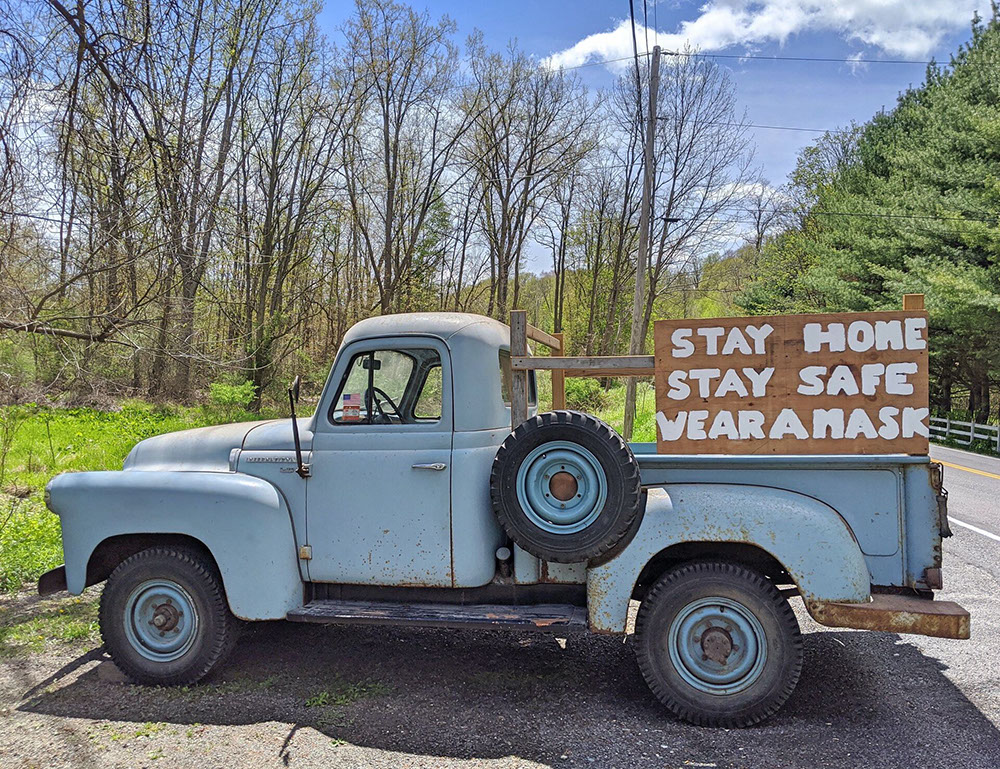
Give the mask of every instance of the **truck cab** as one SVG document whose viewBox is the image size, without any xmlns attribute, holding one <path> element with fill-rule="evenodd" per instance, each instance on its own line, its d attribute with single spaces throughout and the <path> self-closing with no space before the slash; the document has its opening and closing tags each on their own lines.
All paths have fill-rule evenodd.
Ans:
<svg viewBox="0 0 1000 769">
<path fill-rule="evenodd" d="M 513 367 L 511 328 L 480 315 L 421 312 L 360 321 L 346 335 L 312 417 L 203 428 L 149 438 L 131 450 L 122 471 L 75 473 L 55 477 L 46 489 L 49 508 L 61 517 L 65 565 L 41 578 L 39 592 L 80 591 L 107 579 L 100 612 L 103 639 L 116 664 L 135 681 L 158 684 L 193 684 L 222 662 L 235 637 L 235 619 L 338 623 L 382 623 L 459 627 L 505 627 L 552 632 L 627 633 L 630 600 L 641 601 L 634 641 L 641 669 L 655 695 L 678 717 L 706 725 L 740 726 L 758 722 L 777 710 L 795 686 L 801 667 L 801 639 L 789 598 L 801 597 L 808 612 L 824 625 L 968 638 L 969 614 L 955 604 L 931 600 L 941 584 L 941 537 L 948 533 L 940 466 L 915 456 L 684 456 L 657 454 L 650 444 L 625 444 L 615 432 L 589 415 L 563 410 L 537 414 L 534 374 Z M 527 420 L 511 419 L 519 396 L 526 403 Z"/>
</svg>

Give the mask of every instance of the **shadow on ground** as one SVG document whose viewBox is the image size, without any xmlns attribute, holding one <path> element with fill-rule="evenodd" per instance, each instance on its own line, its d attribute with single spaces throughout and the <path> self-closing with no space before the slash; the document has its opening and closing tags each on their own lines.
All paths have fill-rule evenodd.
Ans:
<svg viewBox="0 0 1000 769">
<path fill-rule="evenodd" d="M 512 756 L 565 766 L 657 766 L 702 757 L 719 765 L 766 766 L 996 767 L 1000 758 L 1000 733 L 943 674 L 944 666 L 893 634 L 818 632 L 805 635 L 805 669 L 795 694 L 776 718 L 746 731 L 700 729 L 678 722 L 663 711 L 645 687 L 635 665 L 631 644 L 609 636 L 571 636 L 564 648 L 550 635 L 372 627 L 314 627 L 269 622 L 249 629 L 225 667 L 203 685 L 182 689 L 162 689 L 104 682 L 90 663 L 100 652 L 69 664 L 87 670 L 64 685 L 43 684 L 25 693 L 18 710 L 42 714 L 118 721 L 229 725 L 279 721 L 289 725 L 288 738 L 275 749 L 285 760 L 295 731 L 308 726 L 352 744 L 427 756 L 494 758 Z"/>
</svg>

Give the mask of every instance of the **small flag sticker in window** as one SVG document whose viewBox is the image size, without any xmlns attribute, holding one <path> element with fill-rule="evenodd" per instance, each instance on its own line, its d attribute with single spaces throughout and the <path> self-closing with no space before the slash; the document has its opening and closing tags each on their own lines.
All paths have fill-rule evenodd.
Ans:
<svg viewBox="0 0 1000 769">
<path fill-rule="evenodd" d="M 343 394 L 342 417 L 342 421 L 347 422 L 357 422 L 361 420 L 361 395 L 358 393 Z"/>
</svg>

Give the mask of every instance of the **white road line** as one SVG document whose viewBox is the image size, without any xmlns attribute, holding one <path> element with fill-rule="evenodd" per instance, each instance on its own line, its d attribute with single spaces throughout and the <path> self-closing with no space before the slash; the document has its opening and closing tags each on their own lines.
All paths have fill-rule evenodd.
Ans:
<svg viewBox="0 0 1000 769">
<path fill-rule="evenodd" d="M 950 515 L 947 518 L 950 523 L 955 524 L 973 531 L 981 535 L 985 536 L 998 542 L 1000 542 L 1000 537 L 998 535 L 957 519 Z"/>
</svg>

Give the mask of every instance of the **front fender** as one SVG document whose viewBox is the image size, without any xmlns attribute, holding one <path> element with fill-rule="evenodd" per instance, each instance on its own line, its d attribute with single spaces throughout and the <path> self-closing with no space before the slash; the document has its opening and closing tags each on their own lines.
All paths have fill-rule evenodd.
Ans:
<svg viewBox="0 0 1000 769">
<path fill-rule="evenodd" d="M 303 591 L 292 521 L 285 501 L 276 488 L 264 480 L 243 474 L 211 472 L 133 470 L 72 473 L 56 476 L 47 487 L 48 505 L 61 519 L 67 590 L 77 595 L 85 588 L 88 561 L 97 546 L 108 537 L 132 534 L 176 534 L 190 536 L 206 546 L 217 562 L 232 613 L 243 619 L 279 619 L 302 604 Z"/>
<path fill-rule="evenodd" d="M 589 623 L 594 631 L 624 633 L 629 602 L 640 573 L 655 555 L 675 544 L 687 542 L 725 542 L 753 544 L 769 553 L 785 568 L 807 601 L 863 602 L 870 597 L 870 576 L 864 557 L 849 526 L 834 509 L 813 498 L 793 492 L 773 488 L 730 484 L 671 484 L 649 491 L 644 519 L 634 539 L 615 559 L 588 571 L 587 583 Z"/>
</svg>

